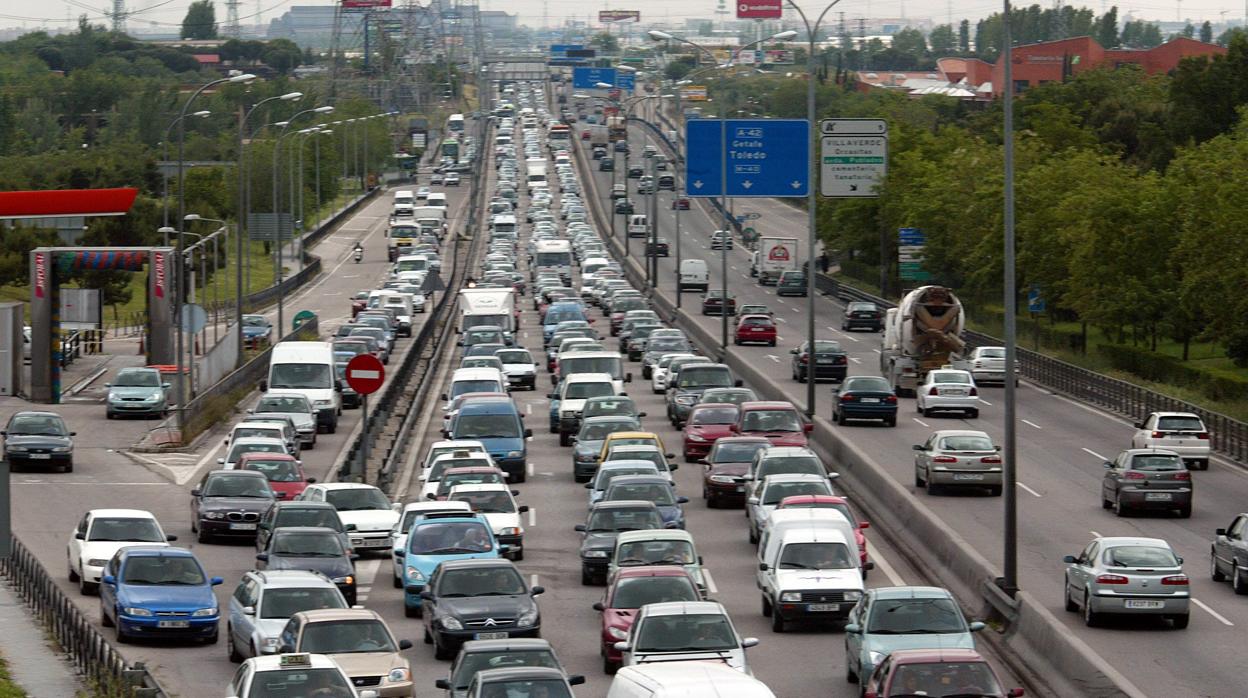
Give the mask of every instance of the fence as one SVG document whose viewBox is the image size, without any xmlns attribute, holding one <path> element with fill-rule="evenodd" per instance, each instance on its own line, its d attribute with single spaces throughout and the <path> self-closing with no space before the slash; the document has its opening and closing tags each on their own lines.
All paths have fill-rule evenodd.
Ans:
<svg viewBox="0 0 1248 698">
<path fill-rule="evenodd" d="M 129 665 L 58 585 L 32 552 L 15 537 L 12 541 L 12 555 L 6 559 L 0 558 L 0 572 L 30 609 L 97 693 L 120 698 L 163 698 L 167 695 L 142 662 Z"/>
</svg>

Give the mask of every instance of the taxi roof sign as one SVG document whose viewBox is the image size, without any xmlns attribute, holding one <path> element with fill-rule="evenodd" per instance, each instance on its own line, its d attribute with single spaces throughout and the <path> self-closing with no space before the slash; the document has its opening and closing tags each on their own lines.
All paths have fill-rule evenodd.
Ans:
<svg viewBox="0 0 1248 698">
<path fill-rule="evenodd" d="M 309 667 L 312 665 L 310 653 L 291 653 L 280 656 L 280 666 L 284 668 L 287 667 Z"/>
</svg>

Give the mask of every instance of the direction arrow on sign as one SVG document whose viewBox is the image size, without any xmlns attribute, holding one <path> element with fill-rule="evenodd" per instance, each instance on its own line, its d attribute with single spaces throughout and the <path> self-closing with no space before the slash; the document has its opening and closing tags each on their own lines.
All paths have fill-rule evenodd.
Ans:
<svg viewBox="0 0 1248 698">
<path fill-rule="evenodd" d="M 727 197 L 801 197 L 806 195 L 810 183 L 806 181 L 810 154 L 809 143 L 809 122 L 803 119 L 694 119 L 686 122 L 686 180 L 689 184 L 686 194 L 705 198 L 720 196 L 722 183 L 727 184 Z"/>
<path fill-rule="evenodd" d="M 875 187 L 885 178 L 887 170 L 887 158 L 888 144 L 886 136 L 837 135 L 833 136 L 823 135 L 821 139 L 820 178 L 820 191 L 824 197 L 878 197 Z"/>
<path fill-rule="evenodd" d="M 345 369 L 345 375 L 348 385 L 357 393 L 361 395 L 367 395 L 375 392 L 380 389 L 384 381 L 384 367 L 382 363 L 375 355 L 365 353 L 357 355 L 349 361 Z"/>
</svg>

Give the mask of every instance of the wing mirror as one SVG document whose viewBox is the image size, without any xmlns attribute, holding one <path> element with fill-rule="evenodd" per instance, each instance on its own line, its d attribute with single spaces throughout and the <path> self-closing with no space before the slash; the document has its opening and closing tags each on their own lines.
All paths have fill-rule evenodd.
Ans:
<svg viewBox="0 0 1248 698">
<path fill-rule="evenodd" d="M 1063 562 L 1067 564 L 1077 564 L 1078 561 L 1076 557 L 1072 555 L 1067 555 L 1062 558 Z"/>
<path fill-rule="evenodd" d="M 259 553 L 255 556 L 256 560 L 263 562 L 267 562 L 269 559 L 269 553 L 261 552 L 263 553 Z"/>
<path fill-rule="evenodd" d="M 969 628 L 970 632 L 977 632 L 981 631 L 986 627 L 985 623 L 978 621 L 974 621 L 969 624 Z"/>
<path fill-rule="evenodd" d="M 574 531 L 581 532 L 586 532 L 586 524 L 576 524 L 574 527 Z"/>
<path fill-rule="evenodd" d="M 605 605 L 601 602 L 596 602 L 592 605 L 592 609 L 600 612 L 605 611 Z"/>
<path fill-rule="evenodd" d="M 759 639 L 751 637 L 743 638 L 741 645 L 743 649 L 753 648 L 759 644 Z"/>
<path fill-rule="evenodd" d="M 85 533 L 81 531 L 75 531 L 74 538 L 78 540 L 85 540 L 86 538 Z M 1224 529 L 1218 529 L 1219 532 L 1218 535 L 1222 535 L 1224 533 Z"/>
<path fill-rule="evenodd" d="M 166 541 L 169 542 L 175 542 L 179 539 L 177 535 L 166 535 Z"/>
</svg>

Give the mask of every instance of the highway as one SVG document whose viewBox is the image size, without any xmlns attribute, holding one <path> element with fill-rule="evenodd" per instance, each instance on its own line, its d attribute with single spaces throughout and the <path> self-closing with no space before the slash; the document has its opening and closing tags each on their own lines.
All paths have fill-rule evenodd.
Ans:
<svg viewBox="0 0 1248 698">
<path fill-rule="evenodd" d="M 1067 626 L 1150 696 L 1195 695 L 1222 696 L 1243 694 L 1242 679 L 1233 657 L 1237 634 L 1248 624 L 1248 609 L 1227 584 L 1209 580 L 1209 549 L 1215 528 L 1228 526 L 1248 496 L 1248 471 L 1216 459 L 1209 470 L 1193 473 L 1196 495 L 1191 519 L 1142 516 L 1120 519 L 1098 505 L 1103 462 L 1129 446 L 1133 428 L 1127 421 L 1026 383 L 1018 393 L 1019 515 L 1019 585 L 1038 594 Z M 1107 628 L 1085 628 L 1077 614 L 1065 613 L 1062 600 L 1063 555 L 1078 554 L 1093 536 L 1153 536 L 1167 540 L 1184 559 L 1194 599 L 1190 628 L 1178 631 L 1151 619 L 1111 621 Z M 902 398 L 897 429 L 871 426 L 838 427 L 989 559 L 999 565 L 1002 553 L 1002 500 L 976 494 L 935 497 L 913 487 L 913 444 L 922 443 L 934 429 L 983 429 L 999 444 L 1003 439 L 1002 388 L 986 388 L 981 391 L 981 410 L 978 420 L 941 415 L 924 419 L 915 412 L 913 399 Z M 805 407 L 806 386 L 791 379 L 789 351 L 806 338 L 806 298 L 777 298 L 774 288 L 761 287 L 748 276 L 748 252 L 740 245 L 728 253 L 729 289 L 740 303 L 769 304 L 781 322 L 778 347 L 728 345 L 728 352 L 758 359 L 756 365 L 774 364 L 777 383 L 794 403 Z M 817 337 L 839 341 L 849 354 L 851 375 L 878 375 L 879 334 L 840 331 L 841 302 L 823 297 L 816 300 Z M 723 225 L 696 203 L 681 215 L 684 257 L 707 259 L 713 288 L 720 288 L 720 252 L 709 250 L 709 233 Z M 675 223 L 671 192 L 659 192 L 659 235 L 673 242 L 672 257 L 659 259 L 659 293 L 675 299 Z M 790 224 L 793 208 L 772 198 L 737 201 L 736 210 L 761 212 L 760 225 L 779 218 L 785 225 L 766 228 L 806 241 L 805 218 Z M 642 144 L 662 145 L 652 132 L 637 124 L 629 130 L 635 161 L 639 162 Z M 829 418 L 831 384 L 821 384 L 817 391 L 817 413 Z M 609 195 L 612 174 L 592 171 L 598 195 Z M 695 315 L 701 325 L 718 337 L 720 318 Z M 683 306 L 696 314 L 701 294 L 685 293 Z M 635 194 L 636 180 L 630 180 L 630 194 L 641 213 L 645 197 Z M 642 250 L 634 239 L 633 252 Z"/>
</svg>

